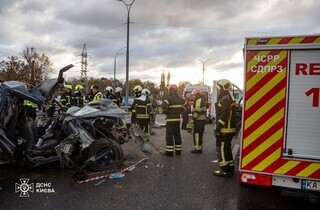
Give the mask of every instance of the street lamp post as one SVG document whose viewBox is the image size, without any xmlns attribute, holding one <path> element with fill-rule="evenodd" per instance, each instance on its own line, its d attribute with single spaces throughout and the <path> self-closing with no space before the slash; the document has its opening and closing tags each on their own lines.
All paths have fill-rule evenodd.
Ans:
<svg viewBox="0 0 320 210">
<path fill-rule="evenodd" d="M 131 7 L 135 1 L 136 0 L 134 0 L 129 4 L 127 3 L 123 0 L 117 0 L 124 3 L 127 9 L 127 41 L 126 62 L 126 96 L 125 101 L 127 106 L 128 105 L 129 89 L 129 41 L 130 19 L 130 13 Z"/>
<path fill-rule="evenodd" d="M 200 59 L 197 59 L 202 62 L 203 78 L 203 82 L 202 83 L 204 86 L 204 76 L 205 66 L 206 62 L 212 59 L 211 57 L 210 59 L 208 59 L 204 61 Z"/>
<path fill-rule="evenodd" d="M 118 55 L 121 55 L 125 53 L 120 53 L 121 50 L 126 48 L 127 47 L 123 47 L 119 49 L 116 53 L 114 59 L 114 82 L 113 87 L 115 91 L 116 85 L 116 59 Z"/>
</svg>

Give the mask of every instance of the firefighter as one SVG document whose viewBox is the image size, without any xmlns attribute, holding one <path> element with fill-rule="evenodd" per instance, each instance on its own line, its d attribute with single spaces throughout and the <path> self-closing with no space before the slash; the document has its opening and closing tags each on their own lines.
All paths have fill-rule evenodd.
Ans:
<svg viewBox="0 0 320 210">
<path fill-rule="evenodd" d="M 175 151 L 176 155 L 181 155 L 182 145 L 181 135 L 180 130 L 180 117 L 181 113 L 185 110 L 185 107 L 186 103 L 183 98 L 177 95 L 178 89 L 177 85 L 173 84 L 169 85 L 168 89 L 169 93 L 169 97 L 163 101 L 162 106 L 164 112 L 167 116 L 166 121 L 166 155 L 169 156 L 173 156 L 173 152 Z"/>
<path fill-rule="evenodd" d="M 38 105 L 28 100 L 24 100 L 24 105 L 26 109 L 26 113 L 27 117 L 32 118 L 34 122 L 35 121 L 37 112 Z M 32 83 L 28 83 L 30 84 L 27 84 L 27 88 L 29 92 L 30 91 L 35 87 L 35 84 Z"/>
<path fill-rule="evenodd" d="M 106 95 L 105 94 L 106 98 L 107 98 L 111 100 L 116 104 L 117 104 L 117 99 L 115 95 L 113 93 L 113 88 L 111 86 L 107 86 L 105 89 Z"/>
<path fill-rule="evenodd" d="M 192 152 L 190 153 L 198 153 L 198 154 L 202 153 L 203 134 L 205 125 L 205 120 L 206 120 L 205 116 L 206 112 L 206 104 L 204 99 L 203 99 L 201 91 L 198 89 L 196 89 L 192 91 L 192 95 L 194 96 L 194 106 L 192 114 L 193 126 L 193 133 L 194 149 L 190 151 Z"/>
<path fill-rule="evenodd" d="M 186 109 L 182 112 L 181 117 L 182 115 L 182 122 L 181 129 L 183 130 L 187 130 L 187 126 L 189 118 L 189 114 L 191 114 L 191 108 L 189 104 L 189 102 L 191 99 L 190 94 L 188 94 L 186 95 L 184 101 L 185 99 Z"/>
<path fill-rule="evenodd" d="M 150 101 L 151 105 L 150 117 L 149 120 L 150 118 L 149 126 L 150 124 L 149 129 L 149 130 L 150 135 L 152 131 L 151 124 L 152 119 L 153 115 L 153 110 L 154 112 L 153 108 L 152 103 L 150 99 L 150 94 L 151 94 L 150 90 L 149 90 L 146 88 L 145 87 L 142 91 L 142 95 L 146 95 L 148 101 Z"/>
<path fill-rule="evenodd" d="M 219 99 L 218 103 L 219 109 L 217 109 L 216 118 L 216 124 L 215 135 L 220 143 L 220 152 L 221 150 L 219 161 L 219 165 L 221 169 L 213 172 L 215 176 L 227 177 L 231 177 L 234 173 L 234 164 L 231 147 L 231 142 L 233 137 L 236 133 L 236 105 L 231 96 L 230 95 L 229 91 L 232 87 L 232 83 L 228 80 L 224 79 L 220 79 L 217 83 L 220 93 Z"/>
<path fill-rule="evenodd" d="M 150 101 L 148 97 L 147 98 L 148 91 L 147 89 L 143 89 L 141 92 L 142 95 L 134 100 L 134 102 L 136 113 L 136 119 L 138 124 L 143 131 L 149 136 L 150 132 L 150 115 L 152 111 L 152 106 Z"/>
<path fill-rule="evenodd" d="M 136 117 L 136 113 L 135 100 L 132 104 L 130 109 L 132 113 L 131 116 L 131 123 L 137 123 Z M 134 90 L 135 98 L 135 99 L 140 97 L 141 95 L 142 89 L 143 89 L 140 85 L 136 85 L 133 89 Z"/>
<path fill-rule="evenodd" d="M 75 90 L 75 92 L 73 96 L 74 101 L 74 105 L 79 107 L 83 107 L 84 106 L 84 102 L 82 93 L 83 89 L 84 89 L 82 85 L 76 85 Z"/>
<path fill-rule="evenodd" d="M 122 88 L 120 87 L 116 87 L 115 89 L 115 93 L 114 94 L 117 100 L 117 104 L 119 108 L 120 107 L 122 103 L 123 99 L 121 95 L 122 91 Z"/>
<path fill-rule="evenodd" d="M 34 119 L 32 120 L 35 121 L 36 117 L 36 111 L 38 107 L 39 106 L 34 103 L 28 100 L 24 100 L 24 105 L 26 108 L 26 113 L 27 117 Z"/>
<path fill-rule="evenodd" d="M 70 85 L 66 85 L 65 87 L 65 91 L 61 96 L 61 97 L 60 101 L 62 105 L 66 108 L 69 108 L 74 105 L 72 94 L 72 86 Z"/>
<path fill-rule="evenodd" d="M 93 97 L 92 101 L 97 101 L 102 99 L 103 98 L 103 94 L 99 91 L 99 86 L 97 85 L 92 85 L 91 88 L 92 94 L 93 92 Z"/>
</svg>

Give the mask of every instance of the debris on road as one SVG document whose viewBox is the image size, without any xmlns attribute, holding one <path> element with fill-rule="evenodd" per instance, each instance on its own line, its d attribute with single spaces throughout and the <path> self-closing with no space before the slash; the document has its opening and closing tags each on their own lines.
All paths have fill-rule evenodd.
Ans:
<svg viewBox="0 0 320 210">
<path fill-rule="evenodd" d="M 119 188 L 122 189 L 124 187 L 121 185 L 114 185 L 115 188 Z"/>
<path fill-rule="evenodd" d="M 112 174 L 109 175 L 109 179 L 119 179 L 124 177 L 126 175 L 123 173 L 120 172 Z"/>
<path fill-rule="evenodd" d="M 156 164 L 157 167 L 166 168 L 166 166 L 164 164 L 160 163 L 161 164 Z"/>
<path fill-rule="evenodd" d="M 95 186 L 97 186 L 106 181 L 106 179 L 104 179 L 95 184 Z"/>
<path fill-rule="evenodd" d="M 114 174 L 123 174 L 125 172 L 130 172 L 136 168 L 136 166 L 149 159 L 148 157 L 145 157 L 136 163 L 124 169 L 119 172 L 115 173 Z M 111 175 L 113 175 L 111 174 L 105 174 L 107 175 L 99 176 L 91 178 L 85 180 L 77 181 L 77 183 L 82 184 L 82 183 L 86 183 L 98 180 L 107 178 Z M 117 176 L 119 175 L 115 175 L 113 176 Z"/>
</svg>

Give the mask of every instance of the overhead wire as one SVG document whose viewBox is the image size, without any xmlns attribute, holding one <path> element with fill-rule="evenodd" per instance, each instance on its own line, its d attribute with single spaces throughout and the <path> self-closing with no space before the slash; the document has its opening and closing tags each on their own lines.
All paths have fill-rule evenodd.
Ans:
<svg viewBox="0 0 320 210">
<path fill-rule="evenodd" d="M 233 28 L 218 28 L 214 27 L 198 26 L 193 26 L 189 25 L 189 26 L 184 25 L 170 24 L 161 24 L 155 23 L 137 22 L 133 22 L 133 24 L 142 25 L 157 26 L 166 27 L 181 28 L 185 28 L 201 30 L 210 30 L 225 31 L 236 32 L 251 33 L 268 34 L 274 34 L 276 33 L 272 33 L 263 31 L 257 31 L 245 30 Z"/>
<path fill-rule="evenodd" d="M 126 24 L 127 23 L 123 23 L 121 24 L 120 24 L 108 29 L 99 31 L 95 33 L 88 35 L 76 40 L 70 42 L 66 42 L 66 44 L 72 44 L 80 41 L 85 40 L 92 37 L 96 36 L 102 33 L 116 29 Z"/>
</svg>

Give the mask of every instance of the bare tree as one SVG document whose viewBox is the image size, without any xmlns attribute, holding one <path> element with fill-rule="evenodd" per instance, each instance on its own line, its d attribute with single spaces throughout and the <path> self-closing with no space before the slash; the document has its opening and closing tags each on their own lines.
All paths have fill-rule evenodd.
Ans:
<svg viewBox="0 0 320 210">
<path fill-rule="evenodd" d="M 26 76 L 27 75 L 29 75 L 29 82 L 34 83 L 38 83 L 48 76 L 49 73 L 52 72 L 52 67 L 51 69 L 52 64 L 49 59 L 45 54 L 39 54 L 35 48 L 33 47 L 25 46 L 27 47 L 23 50 L 22 55 L 26 62 L 25 68 L 24 68 Z"/>
<path fill-rule="evenodd" d="M 26 74 L 23 73 L 25 66 L 25 62 L 19 59 L 19 58 L 15 56 L 11 56 L 6 60 L 4 60 L 0 62 L 0 80 L 5 81 L 13 80 L 26 81 L 27 79 L 27 78 Z"/>
</svg>

